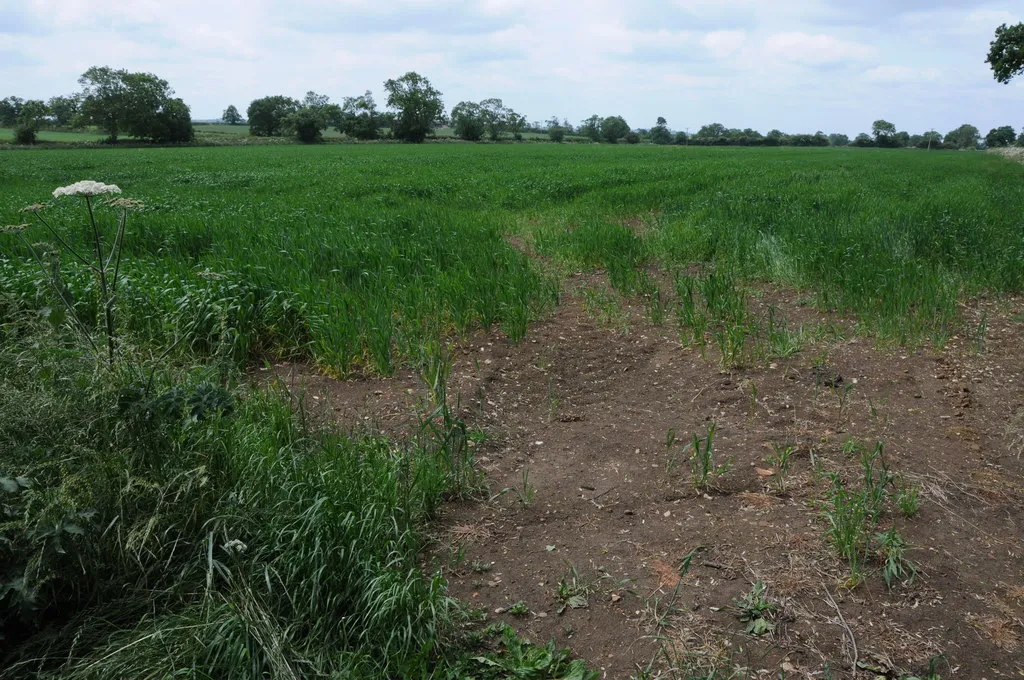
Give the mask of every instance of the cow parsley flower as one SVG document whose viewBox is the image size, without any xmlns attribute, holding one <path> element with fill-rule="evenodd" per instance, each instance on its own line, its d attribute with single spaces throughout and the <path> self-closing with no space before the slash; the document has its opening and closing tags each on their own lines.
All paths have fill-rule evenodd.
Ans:
<svg viewBox="0 0 1024 680">
<path fill-rule="evenodd" d="M 56 199 L 62 196 L 82 196 L 89 197 L 104 194 L 122 193 L 118 186 L 105 184 L 91 180 L 84 180 L 64 187 L 60 187 L 53 191 L 53 195 Z"/>
<path fill-rule="evenodd" d="M 25 213 L 35 213 L 41 211 L 48 206 L 44 205 L 46 204 L 37 203 L 24 207 L 18 212 Z"/>
<path fill-rule="evenodd" d="M 0 226 L 0 233 L 18 233 L 23 231 L 29 228 L 30 224 L 21 224 L 17 225 L 10 225 Z"/>
</svg>

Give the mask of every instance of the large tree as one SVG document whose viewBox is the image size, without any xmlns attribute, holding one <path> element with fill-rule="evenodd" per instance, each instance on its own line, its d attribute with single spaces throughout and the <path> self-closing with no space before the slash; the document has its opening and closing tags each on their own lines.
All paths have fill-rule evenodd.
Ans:
<svg viewBox="0 0 1024 680">
<path fill-rule="evenodd" d="M 469 141 L 479 141 L 486 132 L 486 124 L 479 104 L 469 101 L 462 101 L 451 110 L 451 121 L 454 133 L 457 137 Z"/>
<path fill-rule="evenodd" d="M 986 145 L 989 147 L 1005 147 L 1013 145 L 1017 136 L 1013 127 L 1009 126 L 1004 126 L 992 129 L 985 138 Z"/>
<path fill-rule="evenodd" d="M 12 126 L 16 123 L 24 102 L 21 98 L 13 96 L 8 96 L 0 101 L 0 126 L 8 127 Z"/>
<path fill-rule="evenodd" d="M 671 144 L 673 140 L 672 135 L 667 126 L 667 122 L 665 118 L 659 116 L 656 121 L 656 125 L 651 129 L 650 134 L 652 142 L 656 144 L 663 145 Z"/>
<path fill-rule="evenodd" d="M 165 81 L 150 73 L 131 73 L 123 69 L 116 70 L 106 66 L 89 68 L 78 81 L 84 87 L 81 96 L 81 115 L 84 122 L 96 125 L 107 134 L 110 141 L 116 141 L 121 133 L 135 137 L 160 142 L 190 141 L 193 137 L 189 108 L 182 100 L 173 97 L 174 92 Z"/>
<path fill-rule="evenodd" d="M 974 126 L 969 124 L 965 124 L 948 133 L 945 137 L 945 144 L 953 146 L 958 149 L 976 149 L 980 136 L 980 131 Z"/>
<path fill-rule="evenodd" d="M 362 140 L 378 139 L 381 117 L 378 111 L 371 91 L 367 90 L 361 97 L 344 97 L 337 128 L 339 132 L 351 137 Z"/>
<path fill-rule="evenodd" d="M 76 95 L 70 95 L 68 96 L 56 96 L 52 97 L 48 100 L 47 105 L 49 112 L 54 124 L 60 127 L 68 127 L 73 125 L 75 118 L 79 113 L 80 107 L 80 98 Z"/>
<path fill-rule="evenodd" d="M 281 95 L 275 95 L 253 100 L 247 110 L 250 132 L 253 136 L 276 136 L 282 134 L 286 117 L 299 109 L 299 102 L 289 97 Z"/>
<path fill-rule="evenodd" d="M 601 135 L 604 140 L 610 143 L 616 143 L 630 132 L 630 128 L 626 121 L 620 116 L 610 116 L 601 121 Z"/>
<path fill-rule="evenodd" d="M 441 92 L 432 87 L 428 79 L 411 71 L 399 78 L 386 80 L 384 87 L 388 94 L 387 106 L 397 111 L 393 132 L 396 137 L 408 142 L 421 143 L 434 129 L 435 121 L 442 115 L 444 108 Z"/>
<path fill-rule="evenodd" d="M 894 124 L 882 119 L 878 119 L 872 125 L 872 133 L 876 146 L 883 147 L 887 147 L 896 146 L 896 138 L 897 131 Z"/>
<path fill-rule="evenodd" d="M 990 50 L 986 60 L 991 66 L 995 79 L 1001 83 L 1008 83 L 1013 78 L 1024 73 L 1024 23 L 1019 23 L 1013 26 L 1001 25 L 995 30 L 995 38 L 990 44 Z"/>
<path fill-rule="evenodd" d="M 242 116 L 234 105 L 229 105 L 224 111 L 222 115 L 222 122 L 232 125 L 240 125 L 243 121 Z"/>
</svg>

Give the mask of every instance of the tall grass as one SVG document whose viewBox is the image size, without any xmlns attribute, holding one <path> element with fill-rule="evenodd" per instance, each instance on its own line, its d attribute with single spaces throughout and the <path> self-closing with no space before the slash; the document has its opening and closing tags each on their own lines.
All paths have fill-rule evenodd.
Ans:
<svg viewBox="0 0 1024 680">
<path fill-rule="evenodd" d="M 458 608 L 448 599 L 441 575 L 422 571 L 423 527 L 445 495 L 464 487 L 468 457 L 441 427 L 410 443 L 305 430 L 285 400 L 271 390 L 239 398 L 208 368 L 177 376 L 159 368 L 143 371 L 125 364 L 105 368 L 36 334 L 28 345 L 10 337 L 0 355 L 0 448 L 4 453 L 0 474 L 0 605 L 0 658 L 5 659 L 4 677 L 108 678 L 113 677 L 428 677 L 454 649 L 445 644 L 457 633 Z"/>
</svg>

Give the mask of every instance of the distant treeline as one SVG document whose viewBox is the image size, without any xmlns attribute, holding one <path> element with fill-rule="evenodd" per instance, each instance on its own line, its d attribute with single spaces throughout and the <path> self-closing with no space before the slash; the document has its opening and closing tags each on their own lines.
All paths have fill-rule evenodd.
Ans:
<svg viewBox="0 0 1024 680">
<path fill-rule="evenodd" d="M 658 117 L 651 128 L 632 128 L 622 116 L 591 116 L 574 125 L 564 118 L 530 122 L 498 98 L 460 102 L 447 112 L 440 92 L 424 77 L 413 71 L 384 83 L 389 111 L 380 111 L 371 92 L 344 98 L 340 104 L 332 102 L 329 96 L 310 91 L 300 100 L 282 94 L 254 99 L 247 108 L 245 119 L 233 104 L 224 109 L 222 121 L 234 125 L 248 124 L 251 136 L 291 136 L 309 144 L 322 141 L 322 132 L 330 128 L 353 140 L 395 139 L 421 143 L 439 127 L 450 127 L 455 137 L 468 141 L 524 140 L 524 132 L 556 142 L 642 143 L 706 146 L 788 146 L 811 147 L 839 146 L 938 149 L 968 149 L 1024 145 L 1024 130 L 1018 135 L 1012 126 L 996 127 L 983 137 L 975 126 L 966 123 L 944 135 L 932 130 L 917 135 L 898 130 L 893 123 L 876 119 L 869 132 L 861 133 L 851 140 L 846 134 L 821 132 L 790 134 L 774 129 L 765 134 L 750 128 L 729 128 L 717 122 L 701 126 L 694 134 L 669 128 L 666 118 Z M 0 127 L 14 127 L 16 143 L 33 144 L 41 127 L 74 129 L 92 125 L 105 132 L 112 143 L 121 135 L 159 143 L 190 142 L 195 139 L 188 105 L 174 96 L 167 82 L 150 73 L 135 73 L 103 67 L 92 67 L 78 80 L 84 89 L 74 94 L 42 100 L 24 100 L 12 95 L 0 100 Z"/>
</svg>

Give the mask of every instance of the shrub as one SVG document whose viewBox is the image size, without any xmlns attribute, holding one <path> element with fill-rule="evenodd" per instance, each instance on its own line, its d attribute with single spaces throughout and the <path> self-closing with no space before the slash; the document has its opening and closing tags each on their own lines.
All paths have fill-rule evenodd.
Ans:
<svg viewBox="0 0 1024 680">
<path fill-rule="evenodd" d="M 549 138 L 552 142 L 561 143 L 564 141 L 566 134 L 566 129 L 560 126 L 554 126 L 548 129 Z"/>
<path fill-rule="evenodd" d="M 625 135 L 624 140 L 629 144 L 636 144 L 640 142 L 640 136 L 636 132 L 630 131 Z"/>
<path fill-rule="evenodd" d="M 27 145 L 31 145 L 37 143 L 37 130 L 36 126 L 23 124 L 17 126 L 14 131 L 14 140 L 16 144 Z"/>
</svg>

